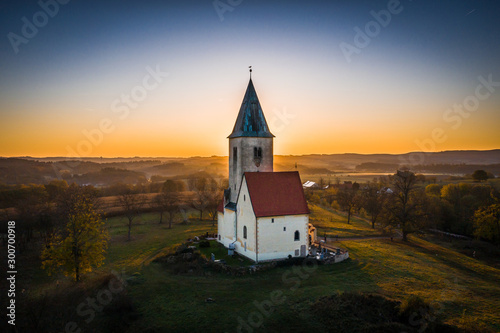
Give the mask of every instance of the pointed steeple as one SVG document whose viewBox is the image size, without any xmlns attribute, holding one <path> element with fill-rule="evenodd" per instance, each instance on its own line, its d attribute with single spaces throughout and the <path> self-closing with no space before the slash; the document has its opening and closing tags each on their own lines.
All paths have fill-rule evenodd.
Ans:
<svg viewBox="0 0 500 333">
<path fill-rule="evenodd" d="M 235 124 L 232 132 L 227 138 L 246 137 L 266 137 L 271 138 L 275 136 L 270 132 L 259 101 L 251 77 Z"/>
</svg>

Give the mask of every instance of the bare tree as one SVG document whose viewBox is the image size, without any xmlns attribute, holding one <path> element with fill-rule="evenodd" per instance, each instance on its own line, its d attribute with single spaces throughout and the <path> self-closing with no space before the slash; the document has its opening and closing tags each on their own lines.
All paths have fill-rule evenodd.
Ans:
<svg viewBox="0 0 500 333">
<path fill-rule="evenodd" d="M 133 193 L 132 188 L 128 186 L 118 197 L 118 202 L 128 220 L 128 239 L 130 242 L 131 236 L 131 230 L 133 221 L 137 216 L 140 212 L 140 211 L 144 204 L 144 199 L 142 195 Z"/>
<path fill-rule="evenodd" d="M 208 196 L 207 189 L 209 182 L 209 178 L 205 177 L 198 177 L 194 182 L 194 188 L 193 207 L 199 211 L 200 220 L 204 219 L 203 218 L 203 213 L 207 207 L 208 203 L 207 196 Z"/>
<path fill-rule="evenodd" d="M 357 192 L 359 188 L 359 184 L 354 183 L 351 188 L 342 188 L 338 190 L 337 197 L 337 201 L 342 210 L 347 213 L 347 223 L 350 224 L 351 215 L 357 201 Z"/>
<path fill-rule="evenodd" d="M 168 213 L 169 228 L 171 228 L 173 220 L 175 213 L 179 210 L 180 197 L 178 191 L 178 187 L 176 183 L 171 180 L 167 180 L 164 184 L 162 188 L 162 192 L 154 197 L 154 204 L 160 213 L 160 223 L 162 223 L 163 213 L 166 212 Z"/>
<path fill-rule="evenodd" d="M 394 192 L 389 198 L 387 206 L 388 214 L 387 223 L 400 228 L 403 236 L 403 241 L 407 241 L 407 236 L 412 233 L 420 229 L 425 216 L 423 209 L 422 211 L 423 201 L 425 194 L 421 195 L 416 189 L 417 178 L 413 172 L 409 171 L 398 171 L 392 178 Z"/>
<path fill-rule="evenodd" d="M 218 182 L 213 179 L 208 182 L 206 191 L 207 209 L 210 217 L 211 217 L 213 224 L 211 225 L 215 225 L 215 221 L 217 216 L 217 211 L 219 204 L 222 199 L 223 189 L 225 188 L 225 184 L 224 179 Z"/>
<path fill-rule="evenodd" d="M 222 193 L 224 186 L 224 181 L 219 182 L 215 179 L 209 176 L 204 176 L 196 178 L 196 182 L 193 183 L 194 194 L 193 201 L 193 207 L 199 211 L 200 215 L 200 219 L 203 219 L 203 211 L 208 211 L 210 217 L 214 223 L 217 215 L 217 208 L 220 201 L 222 197 Z"/>
<path fill-rule="evenodd" d="M 375 183 L 371 183 L 361 191 L 361 205 L 370 216 L 371 220 L 372 228 L 375 229 L 375 224 L 378 218 L 381 214 L 383 209 L 384 204 L 385 194 L 381 190 L 380 186 Z"/>
</svg>

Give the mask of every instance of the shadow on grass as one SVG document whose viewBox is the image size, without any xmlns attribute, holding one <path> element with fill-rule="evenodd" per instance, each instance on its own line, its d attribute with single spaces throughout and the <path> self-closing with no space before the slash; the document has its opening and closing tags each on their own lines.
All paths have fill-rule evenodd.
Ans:
<svg viewBox="0 0 500 333">
<path fill-rule="evenodd" d="M 428 248 L 420 244 L 415 243 L 411 241 L 405 242 L 400 243 L 406 245 L 415 249 L 438 260 L 449 267 L 456 269 L 461 272 L 467 275 L 476 277 L 486 282 L 491 283 L 498 284 L 498 277 L 493 275 L 479 272 L 476 270 L 467 266 L 466 264 L 455 261 L 457 255 L 452 256 L 448 253 L 444 253 L 441 249 Z"/>
</svg>

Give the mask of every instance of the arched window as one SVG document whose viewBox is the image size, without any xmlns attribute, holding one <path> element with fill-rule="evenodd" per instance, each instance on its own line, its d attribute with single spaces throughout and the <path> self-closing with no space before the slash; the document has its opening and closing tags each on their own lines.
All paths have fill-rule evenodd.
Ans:
<svg viewBox="0 0 500 333">
<path fill-rule="evenodd" d="M 294 236 L 294 240 L 296 241 L 300 241 L 300 233 L 297 229 L 297 231 L 295 231 Z"/>
<path fill-rule="evenodd" d="M 246 239 L 247 239 L 247 228 L 245 225 L 243 228 L 243 238 Z"/>
</svg>

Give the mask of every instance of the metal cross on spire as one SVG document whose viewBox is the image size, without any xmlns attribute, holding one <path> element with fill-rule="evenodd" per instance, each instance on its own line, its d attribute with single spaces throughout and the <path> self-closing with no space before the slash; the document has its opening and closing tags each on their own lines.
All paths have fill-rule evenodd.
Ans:
<svg viewBox="0 0 500 333">
<path fill-rule="evenodd" d="M 252 72 L 252 66 L 249 66 L 250 78 L 251 80 Z"/>
</svg>

